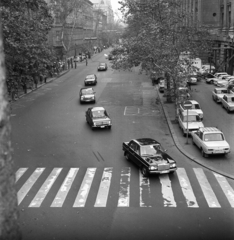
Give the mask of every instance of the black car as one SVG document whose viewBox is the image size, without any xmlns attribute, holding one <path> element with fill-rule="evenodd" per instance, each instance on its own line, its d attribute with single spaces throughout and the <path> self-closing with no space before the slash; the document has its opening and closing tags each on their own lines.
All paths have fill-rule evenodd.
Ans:
<svg viewBox="0 0 234 240">
<path fill-rule="evenodd" d="M 97 76 L 94 74 L 89 74 L 91 75 L 87 75 L 84 81 L 84 84 L 85 86 L 90 85 L 96 85 L 97 83 Z"/>
<path fill-rule="evenodd" d="M 177 166 L 176 162 L 173 158 L 168 155 L 159 142 L 153 139 L 149 138 L 143 138 L 139 139 L 132 139 L 132 140 L 128 142 L 124 142 L 122 146 L 124 153 L 125 158 L 129 161 L 133 161 L 136 165 L 140 167 L 143 176 L 147 177 L 150 174 L 158 174 L 173 173 L 177 170 Z"/>
<path fill-rule="evenodd" d="M 99 63 L 97 70 L 100 71 L 106 71 L 108 68 L 106 63 Z"/>
<path fill-rule="evenodd" d="M 85 115 L 86 117 L 86 122 L 93 128 L 91 129 L 100 128 L 106 128 L 111 129 L 112 123 L 111 119 L 110 118 L 105 109 L 106 108 L 100 107 L 95 107 L 91 108 L 88 108 Z"/>
<path fill-rule="evenodd" d="M 95 90 L 94 92 L 93 88 L 81 88 L 80 91 L 80 103 L 87 102 L 91 102 L 95 103 L 96 102 L 95 95 Z"/>
</svg>

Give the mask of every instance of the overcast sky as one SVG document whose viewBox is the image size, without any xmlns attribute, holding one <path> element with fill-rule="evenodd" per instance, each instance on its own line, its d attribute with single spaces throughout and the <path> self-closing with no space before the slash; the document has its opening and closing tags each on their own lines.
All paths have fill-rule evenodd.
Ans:
<svg viewBox="0 0 234 240">
<path fill-rule="evenodd" d="M 112 7 L 114 12 L 118 12 L 119 17 L 121 17 L 121 13 L 122 12 L 118 11 L 118 7 L 119 9 L 121 5 L 117 2 L 120 0 L 111 0 Z M 115 18 L 116 20 L 116 15 Z"/>
</svg>

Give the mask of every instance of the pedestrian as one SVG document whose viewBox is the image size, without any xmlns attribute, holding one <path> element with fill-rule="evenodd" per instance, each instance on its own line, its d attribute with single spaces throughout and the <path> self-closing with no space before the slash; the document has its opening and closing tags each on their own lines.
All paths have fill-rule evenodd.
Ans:
<svg viewBox="0 0 234 240">
<path fill-rule="evenodd" d="M 88 56 L 86 54 L 86 67 L 88 64 Z"/>
</svg>

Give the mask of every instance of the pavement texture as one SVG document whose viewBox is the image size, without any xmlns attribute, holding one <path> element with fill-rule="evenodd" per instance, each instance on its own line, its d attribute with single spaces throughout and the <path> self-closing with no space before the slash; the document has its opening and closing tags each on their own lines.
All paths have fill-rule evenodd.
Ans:
<svg viewBox="0 0 234 240">
<path fill-rule="evenodd" d="M 184 155 L 191 160 L 204 167 L 210 170 L 226 177 L 234 180 L 234 173 L 233 175 L 234 164 L 232 160 L 228 166 L 227 163 L 223 164 L 222 165 L 223 161 L 218 160 L 220 161 L 215 160 L 215 162 L 211 160 L 208 158 L 202 158 L 201 153 L 196 146 L 193 145 L 192 142 L 191 138 L 189 136 L 188 143 L 186 138 L 182 137 L 182 133 L 178 128 L 178 123 L 176 119 L 176 113 L 175 104 L 173 103 L 166 103 L 166 99 L 161 92 L 160 94 L 157 86 L 155 87 L 156 93 L 156 98 L 158 98 L 159 99 L 163 109 L 173 140 L 178 150 Z"/>
</svg>

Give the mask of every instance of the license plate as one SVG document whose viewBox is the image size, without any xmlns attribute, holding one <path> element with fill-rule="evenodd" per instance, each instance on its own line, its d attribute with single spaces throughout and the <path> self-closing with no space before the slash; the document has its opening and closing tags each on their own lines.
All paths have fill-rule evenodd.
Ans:
<svg viewBox="0 0 234 240">
<path fill-rule="evenodd" d="M 221 150 L 216 150 L 213 152 L 218 153 L 223 153 L 225 151 Z"/>
<path fill-rule="evenodd" d="M 104 128 L 106 126 L 100 126 L 100 128 Z"/>
<path fill-rule="evenodd" d="M 169 173 L 169 171 L 167 170 L 163 171 L 161 171 L 160 174 Z"/>
</svg>

